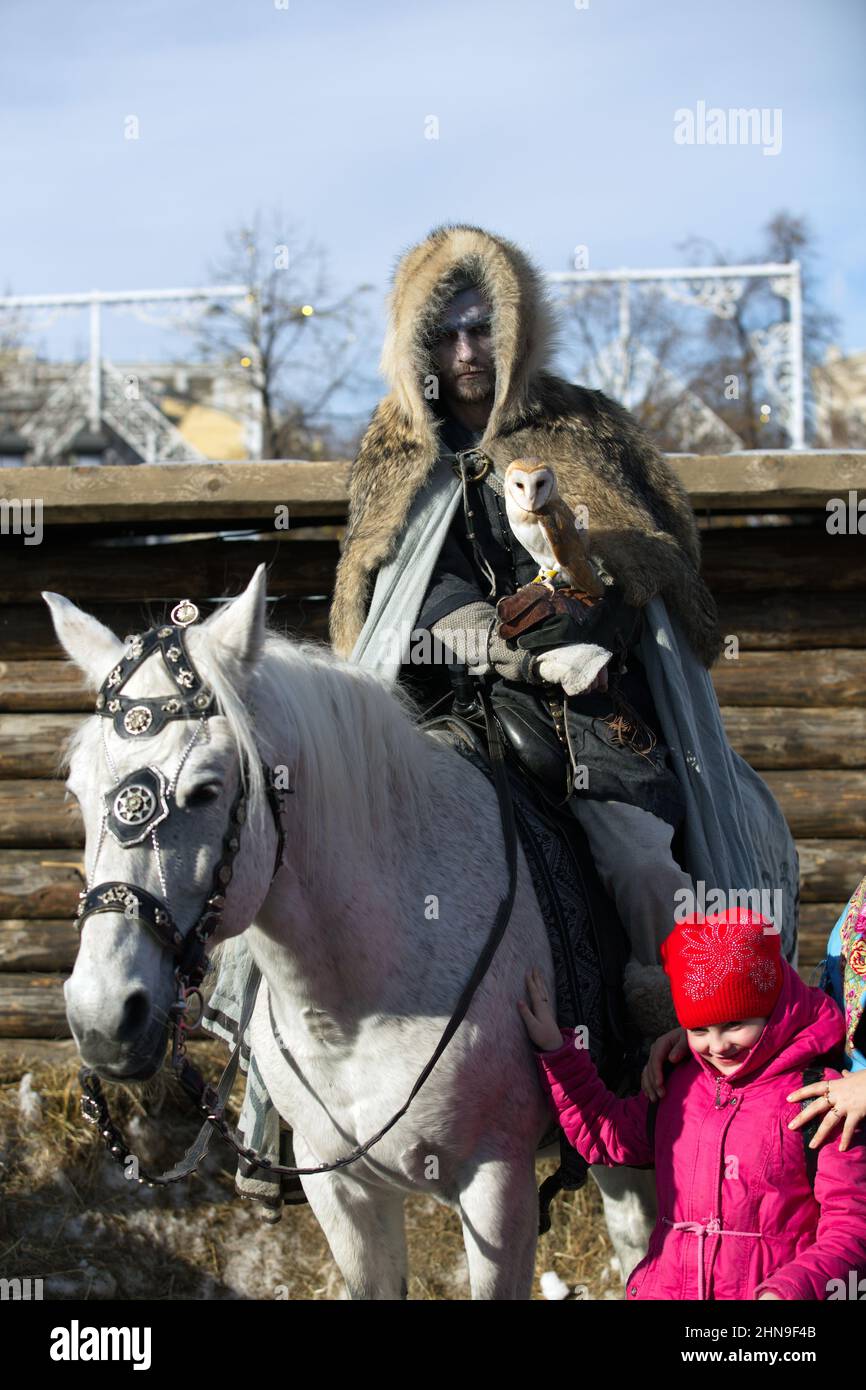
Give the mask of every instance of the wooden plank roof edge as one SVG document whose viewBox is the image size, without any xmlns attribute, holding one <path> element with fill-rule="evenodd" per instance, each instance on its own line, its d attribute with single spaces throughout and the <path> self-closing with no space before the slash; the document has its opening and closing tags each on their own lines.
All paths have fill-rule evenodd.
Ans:
<svg viewBox="0 0 866 1390">
<path fill-rule="evenodd" d="M 784 450 L 780 451 L 744 451 L 723 455 L 670 454 L 666 456 L 686 488 L 694 505 L 739 508 L 823 508 L 830 498 L 838 498 L 847 506 L 850 492 L 866 494 L 866 450 Z"/>
<path fill-rule="evenodd" d="M 348 492 L 349 461 L 315 462 L 296 460 L 182 463 L 73 467 L 39 466 L 0 470 L 0 500 L 41 502 L 44 521 L 69 524 L 126 519 L 167 520 L 214 518 L 240 520 L 275 516 L 277 507 L 286 506 L 290 516 L 345 517 Z"/>
<path fill-rule="evenodd" d="M 40 466 L 0 470 L 0 500 L 42 502 L 43 518 L 55 524 L 120 519 L 181 519 L 185 517 L 243 519 L 270 515 L 282 504 L 293 514 L 345 517 L 350 461 L 267 460 L 259 461 L 146 464 L 117 467 Z M 866 491 L 866 450 L 783 450 L 775 451 L 743 451 L 723 455 L 667 454 L 696 507 L 778 510 L 789 508 L 823 508 L 831 496 L 848 501 L 848 492 Z"/>
</svg>

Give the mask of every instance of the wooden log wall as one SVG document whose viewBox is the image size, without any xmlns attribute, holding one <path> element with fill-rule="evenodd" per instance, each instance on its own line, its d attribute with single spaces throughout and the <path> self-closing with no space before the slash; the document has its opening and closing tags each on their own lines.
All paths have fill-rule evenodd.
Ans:
<svg viewBox="0 0 866 1390">
<path fill-rule="evenodd" d="M 703 537 L 704 573 L 719 605 L 722 631 L 739 639 L 739 652 L 735 659 L 720 658 L 711 672 L 731 745 L 765 780 L 784 811 L 799 849 L 801 875 L 800 972 L 811 983 L 835 920 L 866 869 L 866 546 L 861 535 L 829 535 L 824 512 L 812 515 L 807 525 L 733 527 L 730 518 L 715 518 Z"/>
<path fill-rule="evenodd" d="M 0 1058 L 69 1054 L 62 985 L 74 962 L 77 940 L 71 921 L 82 880 L 83 830 L 75 802 L 65 798 L 58 763 L 65 739 L 92 708 L 92 698 L 58 647 L 41 590 L 62 592 L 122 636 L 162 621 L 178 598 L 189 597 L 206 609 L 215 599 L 242 591 L 258 562 L 267 562 L 271 620 L 288 633 L 327 640 L 327 615 L 340 534 L 332 505 L 317 512 L 312 499 L 302 523 L 284 533 L 239 522 L 160 521 L 160 530 L 176 536 L 158 545 L 140 543 L 147 523 L 89 520 L 83 525 L 48 525 L 40 546 L 6 545 L 0 555 Z M 823 511 L 793 513 L 795 525 L 743 524 L 743 517 L 702 510 L 704 574 L 719 603 L 723 632 L 736 640 L 736 655 L 721 658 L 711 672 L 732 746 L 762 775 L 781 805 L 798 843 L 801 860 L 801 973 L 809 980 L 837 915 L 866 868 L 866 552 L 862 536 L 828 535 Z M 247 524 L 249 533 L 221 539 L 189 529 L 200 525 Z"/>
</svg>

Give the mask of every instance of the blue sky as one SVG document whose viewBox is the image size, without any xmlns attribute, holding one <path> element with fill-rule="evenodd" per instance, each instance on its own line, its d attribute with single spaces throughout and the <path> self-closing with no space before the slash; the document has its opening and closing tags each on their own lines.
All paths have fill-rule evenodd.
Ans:
<svg viewBox="0 0 866 1390">
<path fill-rule="evenodd" d="M 676 244 L 692 233 L 707 236 L 732 253 L 758 246 L 762 224 L 781 207 L 808 215 L 819 238 L 824 301 L 841 316 L 843 349 L 866 348 L 866 273 L 864 269 L 866 5 L 860 0 L 592 0 L 581 10 L 570 0 L 401 0 L 286 0 L 146 0 L 119 5 L 115 0 L 3 0 L 0 21 L 1 287 L 17 293 L 191 285 L 204 282 L 227 229 L 259 207 L 279 206 L 289 220 L 326 245 L 337 285 L 371 281 L 383 293 L 396 255 L 443 220 L 473 221 L 518 240 L 546 270 L 569 268 L 574 245 L 587 244 L 593 269 L 681 264 Z M 676 145 L 673 112 L 698 104 L 782 109 L 782 152 L 766 157 L 759 146 Z M 105 351 L 112 357 L 183 355 L 183 345 L 116 313 L 107 321 Z M 85 343 L 84 317 L 62 321 L 39 340 L 53 354 Z M 124 119 L 133 114 L 140 121 L 140 139 L 124 140 Z M 439 119 L 439 140 L 425 140 L 424 121 L 431 114 Z"/>
</svg>

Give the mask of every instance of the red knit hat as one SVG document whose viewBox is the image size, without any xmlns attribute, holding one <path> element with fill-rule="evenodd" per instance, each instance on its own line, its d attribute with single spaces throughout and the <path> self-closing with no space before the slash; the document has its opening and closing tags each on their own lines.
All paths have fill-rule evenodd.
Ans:
<svg viewBox="0 0 866 1390">
<path fill-rule="evenodd" d="M 718 914 L 693 914 L 677 924 L 661 946 L 662 963 L 670 981 L 675 1011 L 680 1024 L 686 1028 L 698 1028 L 751 1017 L 769 1017 L 780 994 L 783 978 L 779 931 L 758 914 L 746 909 L 735 909 Z"/>
</svg>

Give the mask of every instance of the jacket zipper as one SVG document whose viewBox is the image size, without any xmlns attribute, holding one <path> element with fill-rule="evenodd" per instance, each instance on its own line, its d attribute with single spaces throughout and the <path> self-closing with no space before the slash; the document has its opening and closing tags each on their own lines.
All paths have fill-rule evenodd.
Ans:
<svg viewBox="0 0 866 1390">
<path fill-rule="evenodd" d="M 717 1211 L 721 1214 L 722 1207 L 723 1155 L 726 1135 L 733 1117 L 733 1113 L 729 1113 L 727 1122 L 723 1122 L 721 1133 L 719 1137 L 719 1147 L 717 1155 L 717 1164 L 720 1174 L 718 1189 L 716 1195 Z M 717 1110 L 727 1108 L 729 1102 L 721 1102 L 720 1092 L 722 1077 L 717 1073 L 715 1080 L 715 1097 L 714 1106 Z M 704 1261 L 703 1275 L 705 1286 L 708 1290 L 713 1270 L 714 1264 L 706 1260 L 706 1250 L 701 1257 Z"/>
</svg>

